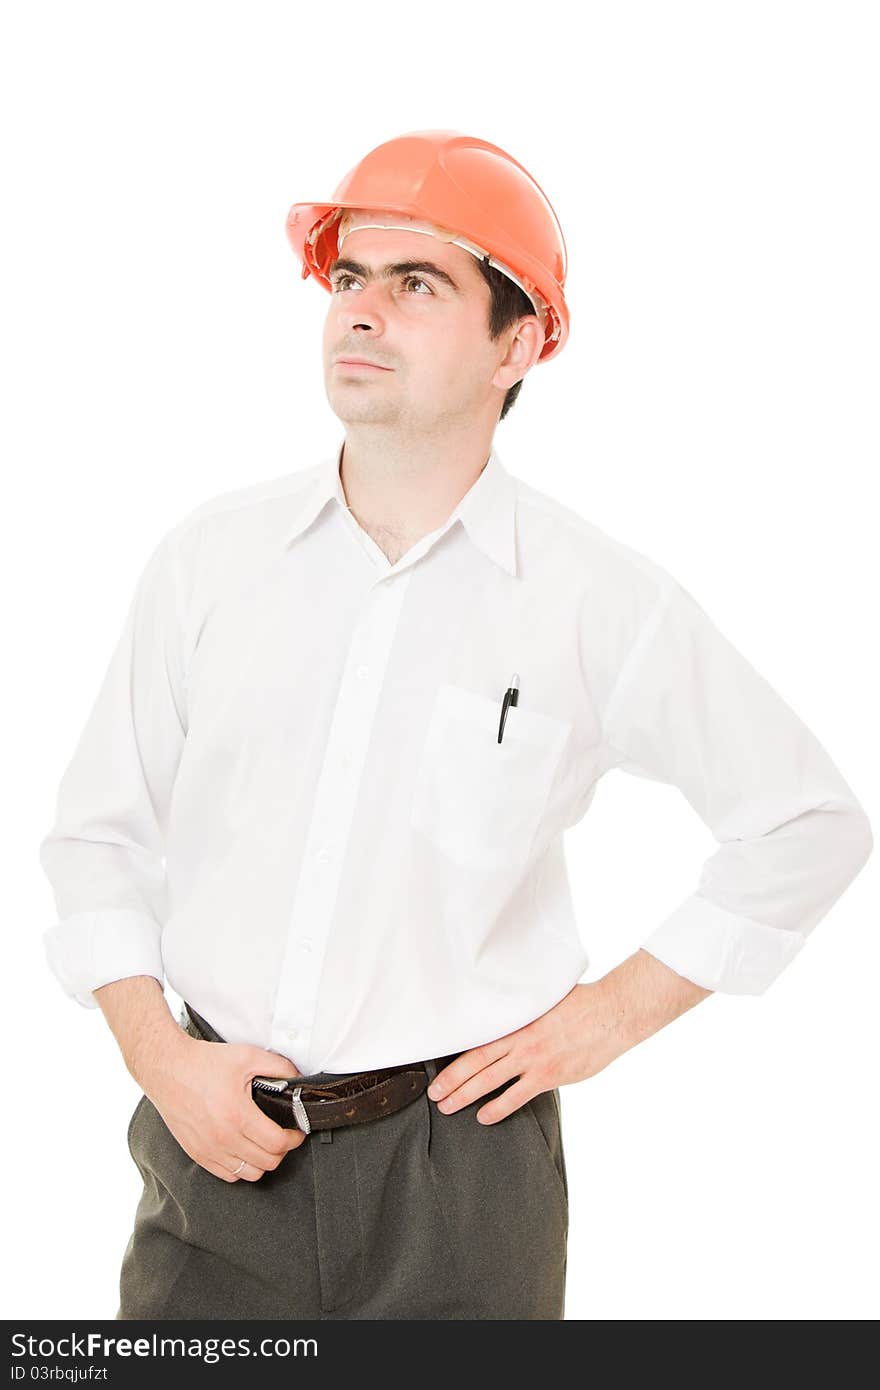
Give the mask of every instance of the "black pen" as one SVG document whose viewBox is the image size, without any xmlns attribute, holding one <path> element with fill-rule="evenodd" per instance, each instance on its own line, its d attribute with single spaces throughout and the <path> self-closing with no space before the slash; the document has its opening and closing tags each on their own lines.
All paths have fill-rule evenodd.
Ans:
<svg viewBox="0 0 880 1390">
<path fill-rule="evenodd" d="M 497 742 L 501 742 L 508 710 L 511 705 L 516 706 L 518 702 L 518 674 L 514 674 L 511 679 L 511 683 L 504 695 L 503 700 Z"/>
</svg>

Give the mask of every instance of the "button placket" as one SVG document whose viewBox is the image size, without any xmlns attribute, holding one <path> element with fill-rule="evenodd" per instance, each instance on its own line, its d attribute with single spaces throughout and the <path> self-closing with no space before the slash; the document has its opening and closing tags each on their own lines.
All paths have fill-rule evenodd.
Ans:
<svg viewBox="0 0 880 1390">
<path fill-rule="evenodd" d="M 333 917 L 361 775 L 410 572 L 392 585 L 378 580 L 368 592 L 358 624 L 353 631 L 329 731 L 292 911 L 276 999 L 274 1030 L 278 1045 L 291 1042 L 296 1046 L 295 1061 L 302 1071 L 316 1070 L 321 1061 L 310 1052 L 322 968 Z"/>
</svg>

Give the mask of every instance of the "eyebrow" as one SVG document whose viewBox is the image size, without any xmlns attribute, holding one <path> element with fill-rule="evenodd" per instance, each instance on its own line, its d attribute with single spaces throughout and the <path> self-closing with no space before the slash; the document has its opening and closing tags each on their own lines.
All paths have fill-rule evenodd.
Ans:
<svg viewBox="0 0 880 1390">
<path fill-rule="evenodd" d="M 427 260 L 406 260 L 385 265 L 378 273 L 380 277 L 386 279 L 409 273 L 427 274 L 446 285 L 457 293 L 461 292 L 460 287 L 446 271 L 436 264 Z M 337 258 L 330 266 L 328 275 L 331 279 L 337 271 L 345 271 L 367 280 L 374 278 L 376 273 L 361 263 L 345 258 Z"/>
</svg>

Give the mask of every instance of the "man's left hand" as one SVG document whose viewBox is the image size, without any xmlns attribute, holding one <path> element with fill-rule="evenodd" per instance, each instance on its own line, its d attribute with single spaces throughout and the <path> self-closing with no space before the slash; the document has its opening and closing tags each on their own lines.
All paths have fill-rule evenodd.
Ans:
<svg viewBox="0 0 880 1390">
<path fill-rule="evenodd" d="M 530 1023 L 498 1039 L 465 1051 L 438 1073 L 426 1092 L 444 1114 L 457 1111 L 516 1077 L 515 1082 L 475 1113 L 478 1121 L 487 1125 L 503 1119 L 537 1094 L 594 1076 L 621 1054 L 712 992 L 682 977 L 642 949 L 598 981 L 575 985 L 556 1005 Z"/>
</svg>

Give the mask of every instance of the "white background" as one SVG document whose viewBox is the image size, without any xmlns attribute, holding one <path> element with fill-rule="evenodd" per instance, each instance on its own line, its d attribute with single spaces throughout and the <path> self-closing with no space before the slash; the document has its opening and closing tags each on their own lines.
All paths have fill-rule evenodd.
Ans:
<svg viewBox="0 0 880 1390">
<path fill-rule="evenodd" d="M 568 245 L 571 336 L 559 358 L 533 369 L 494 442 L 508 469 L 670 569 L 817 734 L 879 827 L 877 741 L 878 193 L 877 8 L 869 3 L 744 3 L 430 6 L 79 2 L 8 9 L 2 31 L 4 412 L 4 929 L 8 963 L 4 1027 L 5 1317 L 110 1318 L 141 1181 L 125 1147 L 126 1124 L 140 1094 L 101 1015 L 66 998 L 45 964 L 41 935 L 56 913 L 36 852 L 52 820 L 56 787 L 92 704 L 143 563 L 163 532 L 205 497 L 312 464 L 343 432 L 325 397 L 319 345 L 327 293 L 302 275 L 283 234 L 290 203 L 323 198 L 374 145 L 412 129 L 450 127 L 501 144 L 532 171 L 558 212 Z M 715 995 L 592 1078 L 561 1092 L 571 1208 L 568 1319 L 862 1319 L 877 1316 L 877 853 L 786 971 L 762 998 Z M 603 780 L 588 816 L 566 839 L 591 980 L 615 966 L 692 888 L 714 841 L 677 790 L 616 773 Z"/>
</svg>

